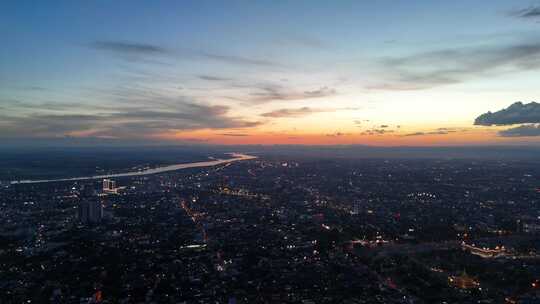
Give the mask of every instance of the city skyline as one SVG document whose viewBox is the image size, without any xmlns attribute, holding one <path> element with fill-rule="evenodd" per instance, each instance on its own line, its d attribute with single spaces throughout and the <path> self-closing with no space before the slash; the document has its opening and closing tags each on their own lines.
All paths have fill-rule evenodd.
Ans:
<svg viewBox="0 0 540 304">
<path fill-rule="evenodd" d="M 529 1 L 452 2 L 438 3 L 428 1 L 390 2 L 345 1 L 337 3 L 318 1 L 274 2 L 270 5 L 245 1 L 217 2 L 160 2 L 152 4 L 134 1 L 76 3 L 67 1 L 33 3 L 19 1 L 0 4 L 4 45 L 0 53 L 0 141 L 92 141 L 108 143 L 143 142 L 194 144 L 300 144 L 318 145 L 349 144 L 391 146 L 538 145 L 540 136 L 540 104 L 536 103 L 540 90 L 535 80 L 540 76 L 540 3 Z"/>
</svg>

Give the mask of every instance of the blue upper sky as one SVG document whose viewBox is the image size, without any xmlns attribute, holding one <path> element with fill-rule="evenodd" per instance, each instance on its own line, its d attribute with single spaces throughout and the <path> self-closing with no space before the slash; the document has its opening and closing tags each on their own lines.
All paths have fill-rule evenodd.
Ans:
<svg viewBox="0 0 540 304">
<path fill-rule="evenodd" d="M 374 125 L 363 131 L 365 136 L 377 124 L 400 126 L 394 133 L 436 128 L 437 121 L 445 121 L 438 127 L 463 126 L 486 110 L 497 110 L 518 100 L 527 101 L 536 99 L 540 48 L 540 10 L 537 2 L 523 1 L 177 1 L 1 1 L 0 6 L 0 32 L 3 42 L 0 51 L 0 108 L 4 126 L 0 136 L 21 138 L 78 136 L 116 138 L 164 135 L 171 136 L 205 129 L 209 137 L 225 132 L 268 132 L 291 134 L 303 128 L 313 134 L 358 132 L 355 120 L 371 120 Z M 332 127 L 320 127 L 320 115 L 324 115 Z M 435 119 L 438 113 L 448 113 L 448 117 Z"/>
</svg>

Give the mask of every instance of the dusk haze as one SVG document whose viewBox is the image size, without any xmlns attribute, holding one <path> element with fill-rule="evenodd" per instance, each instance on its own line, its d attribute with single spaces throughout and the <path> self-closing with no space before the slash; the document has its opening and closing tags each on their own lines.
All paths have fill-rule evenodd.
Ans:
<svg viewBox="0 0 540 304">
<path fill-rule="evenodd" d="M 200 141 L 213 144 L 322 144 L 415 145 L 538 144 L 540 117 L 527 121 L 526 132 L 506 132 L 520 123 L 485 126 L 474 125 L 474 119 L 485 112 L 502 110 L 516 102 L 536 102 L 540 89 L 540 41 L 538 9 L 528 1 L 452 2 L 415 1 L 341 1 L 336 4 L 325 1 L 277 1 L 270 4 L 257 1 L 160 1 L 152 3 L 137 1 L 93 1 L 84 3 L 69 1 L 4 1 L 0 6 L 3 44 L 0 54 L 0 104 L 1 108 L 0 138 L 32 141 L 36 138 L 63 138 L 153 141 L 172 143 Z M 537 103 L 531 111 L 540 111 Z"/>
<path fill-rule="evenodd" d="M 511 304 L 540 303 L 540 0 L 354 0 L 225 0 L 85 0 L 0 0 L 0 304 L 40 303 L 63 304 L 368 304 L 460 304 L 464 303 Z"/>
</svg>

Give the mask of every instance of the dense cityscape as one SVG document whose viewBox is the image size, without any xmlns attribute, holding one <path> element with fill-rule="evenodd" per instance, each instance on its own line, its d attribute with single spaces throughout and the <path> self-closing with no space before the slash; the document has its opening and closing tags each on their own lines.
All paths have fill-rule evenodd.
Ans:
<svg viewBox="0 0 540 304">
<path fill-rule="evenodd" d="M 447 1 L 287 0 L 78 1 L 0 0 L 0 304 L 513 304 L 540 304 L 540 0 Z"/>
<path fill-rule="evenodd" d="M 303 159 L 260 155 L 256 159 L 135 177 L 25 184 L 2 181 L 0 193 L 0 303 L 6 303 L 389 303 L 538 303 L 540 297 L 540 165 L 533 161 L 410 159 Z"/>
</svg>

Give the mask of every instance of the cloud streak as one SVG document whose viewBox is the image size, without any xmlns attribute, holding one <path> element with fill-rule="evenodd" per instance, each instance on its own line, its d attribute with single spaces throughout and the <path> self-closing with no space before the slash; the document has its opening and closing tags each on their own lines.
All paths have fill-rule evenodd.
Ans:
<svg viewBox="0 0 540 304">
<path fill-rule="evenodd" d="M 110 51 L 123 54 L 128 54 L 151 55 L 157 55 L 170 54 L 169 50 L 162 47 L 150 44 L 145 43 L 141 43 L 120 41 L 96 41 L 92 43 L 91 42 L 90 47 L 100 50 Z"/>
<path fill-rule="evenodd" d="M 220 82 L 233 80 L 230 78 L 222 77 L 218 76 L 206 75 L 199 75 L 198 78 L 202 80 L 211 81 Z"/>
<path fill-rule="evenodd" d="M 315 90 L 306 90 L 302 92 L 286 89 L 280 86 L 262 86 L 257 88 L 261 91 L 252 93 L 249 96 L 245 101 L 256 103 L 264 103 L 272 101 L 281 100 L 302 100 L 316 98 L 328 97 L 332 96 L 337 95 L 337 91 L 335 89 L 331 88 L 325 86 Z"/>
<path fill-rule="evenodd" d="M 504 46 L 497 46 L 493 45 L 473 48 L 445 49 L 402 57 L 382 59 L 379 63 L 379 67 L 387 80 L 368 86 L 369 89 L 391 90 L 422 90 L 444 85 L 457 84 L 481 76 L 490 76 L 505 73 L 540 69 L 540 42 L 526 42 L 517 44 Z"/>
<path fill-rule="evenodd" d="M 115 108 L 110 108 L 108 112 L 98 112 L 94 114 L 79 114 L 57 113 L 50 114 L 42 111 L 34 111 L 29 114 L 16 116 L 0 115 L 0 137 L 59 137 L 68 136 L 114 138 L 143 138 L 190 130 L 213 129 L 219 130 L 234 129 L 244 129 L 259 126 L 261 122 L 247 120 L 229 115 L 230 107 L 218 105 L 207 105 L 190 102 L 186 100 L 176 100 L 174 107 L 170 107 L 165 104 L 152 104 L 152 99 L 142 103 L 137 103 L 136 107 L 119 106 Z M 88 113 L 87 110 L 80 113 Z"/>
<path fill-rule="evenodd" d="M 540 19 L 540 6 L 530 6 L 530 7 L 522 9 L 517 10 L 510 12 L 510 15 L 515 17 L 529 19 Z"/>
<path fill-rule="evenodd" d="M 327 112 L 331 112 L 336 110 L 334 109 L 315 109 L 308 107 L 303 107 L 299 108 L 286 108 L 280 109 L 273 111 L 264 113 L 259 116 L 274 118 L 293 117 L 300 117 L 309 115 L 314 113 Z"/>
<path fill-rule="evenodd" d="M 383 135 L 389 133 L 394 133 L 394 130 L 393 130 L 373 128 L 368 130 L 367 130 L 360 133 L 360 135 L 366 136 Z"/>
<path fill-rule="evenodd" d="M 498 135 L 502 137 L 533 137 L 540 136 L 540 124 L 525 124 L 527 125 L 523 125 L 498 132 Z"/>
<path fill-rule="evenodd" d="M 205 51 L 195 51 L 194 53 L 198 56 L 204 58 L 228 63 L 232 64 L 241 65 L 264 66 L 269 67 L 283 66 L 276 62 L 268 60 L 239 56 L 213 53 Z"/>
<path fill-rule="evenodd" d="M 404 137 L 419 136 L 438 135 L 445 135 L 456 131 L 446 131 L 440 130 L 438 131 L 421 132 L 417 132 L 405 134 L 403 135 Z"/>
<path fill-rule="evenodd" d="M 282 64 L 269 60 L 235 55 L 214 53 L 205 50 L 181 49 L 172 49 L 150 43 L 107 40 L 98 40 L 89 44 L 89 47 L 98 50 L 112 52 L 122 56 L 168 56 L 172 58 L 181 59 L 190 58 L 217 61 L 233 65 L 254 66 L 277 67 L 285 67 Z"/>
</svg>

